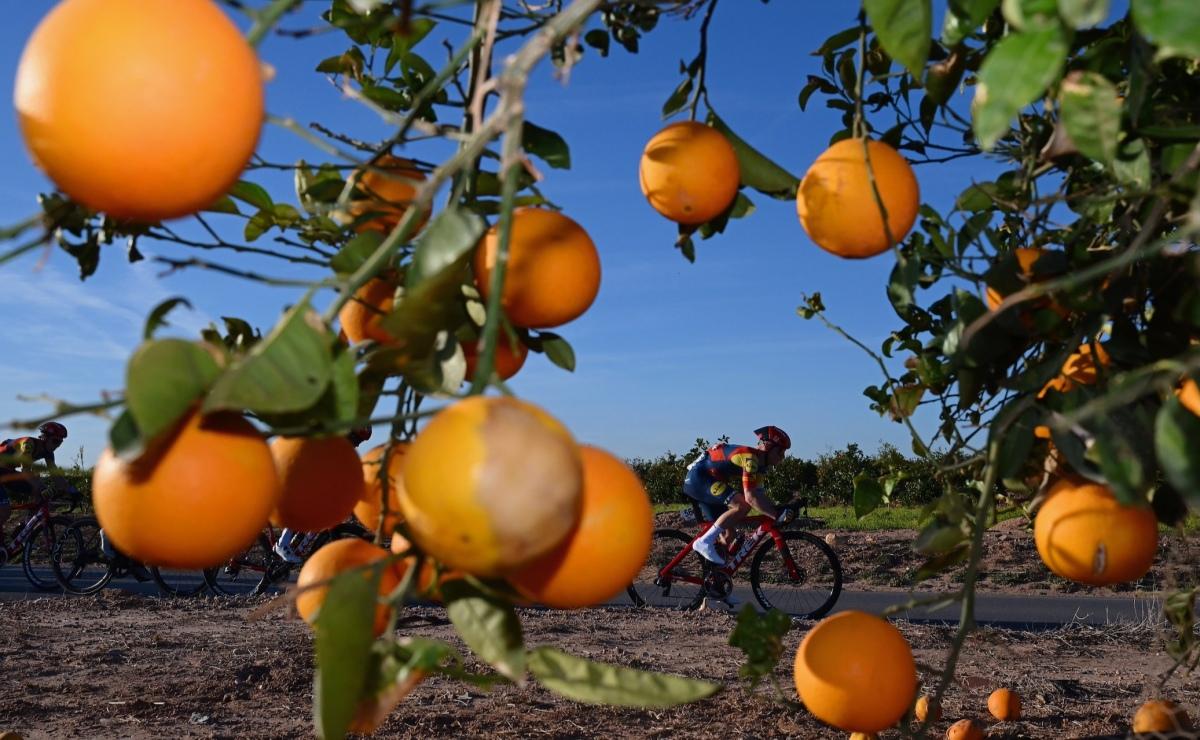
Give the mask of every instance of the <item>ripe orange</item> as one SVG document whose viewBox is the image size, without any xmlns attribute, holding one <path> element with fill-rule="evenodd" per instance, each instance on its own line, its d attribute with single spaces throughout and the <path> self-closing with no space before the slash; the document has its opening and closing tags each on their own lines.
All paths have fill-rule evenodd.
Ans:
<svg viewBox="0 0 1200 740">
<path fill-rule="evenodd" d="M 1200 388 L 1195 381 L 1189 378 L 1185 380 L 1176 392 L 1180 403 L 1193 414 L 1200 416 Z"/>
<path fill-rule="evenodd" d="M 653 512 L 648 496 L 639 478 L 622 461 L 605 451 L 589 446 L 580 446 L 583 465 L 583 507 L 579 522 L 559 546 L 514 572 L 508 579 L 520 593 L 539 603 L 556 608 L 579 608 L 603 603 L 625 589 L 645 564 L 651 543 Z"/>
<path fill-rule="evenodd" d="M 982 728 L 976 721 L 969 719 L 964 719 L 956 722 L 948 728 L 946 735 L 946 740 L 983 740 L 985 736 Z"/>
<path fill-rule="evenodd" d="M 1015 721 L 1021 717 L 1021 700 L 1018 694 L 1006 688 L 999 688 L 991 693 L 987 701 L 988 710 L 995 719 L 1002 721 Z"/>
<path fill-rule="evenodd" d="M 652 137 L 645 148 L 640 161 L 639 178 L 642 192 L 654 209 L 670 220 L 687 225 L 702 224 L 718 216 L 728 208 L 736 196 L 740 182 L 740 170 L 735 151 L 725 136 L 713 128 L 691 120 L 668 125 Z"/>
<path fill-rule="evenodd" d="M 301 589 L 296 598 L 296 606 L 301 618 L 310 624 L 314 623 L 328 590 L 328 585 L 316 586 L 312 585 L 328 580 L 349 569 L 371 564 L 390 556 L 388 550 L 357 538 L 347 538 L 332 541 L 322 547 L 306 560 L 298 576 L 297 588 Z M 392 566 L 382 568 L 378 586 L 378 595 L 383 598 L 398 586 L 402 573 Z M 381 603 L 376 606 L 374 633 L 377 637 L 385 631 L 390 616 L 391 606 Z M 363 568 L 361 577 L 370 578 L 372 573 L 371 569 Z"/>
<path fill-rule="evenodd" d="M 837 142 L 820 155 L 803 178 L 797 193 L 798 214 L 803 227 L 812 241 L 827 251 L 845 258 L 868 258 L 891 248 L 869 179 L 862 139 L 853 138 Z M 920 203 L 918 184 L 909 163 L 895 150 L 883 142 L 869 141 L 868 148 L 876 185 L 887 212 L 887 225 L 896 244 L 902 241 L 914 224 Z"/>
<path fill-rule="evenodd" d="M 351 342 L 356 343 L 369 339 L 385 344 L 393 342 L 394 338 L 380 327 L 381 320 L 392 310 L 396 285 L 389 280 L 374 277 L 358 290 L 354 295 L 339 311 L 339 320 L 342 330 Z"/>
<path fill-rule="evenodd" d="M 803 639 L 796 654 L 794 666 L 794 679 L 799 696 L 809 711 L 826 723 L 847 731 L 877 732 L 896 724 L 913 704 L 917 687 L 916 667 L 908 642 L 893 625 L 876 616 L 857 611 L 845 611 L 826 618 L 813 627 Z"/>
<path fill-rule="evenodd" d="M 366 199 L 352 201 L 347 210 L 354 220 L 372 213 L 370 218 L 355 224 L 354 229 L 359 233 L 370 230 L 389 233 L 398 225 L 408 207 L 413 203 L 417 189 L 427 178 L 411 160 L 386 154 L 368 168 L 356 171 L 351 178 L 357 188 L 362 191 Z M 419 215 L 416 227 L 412 232 L 414 236 L 428 220 L 431 210 L 427 205 Z"/>
<path fill-rule="evenodd" d="M 1042 560 L 1051 571 L 1062 577 L 1090 585 L 1105 585 L 1136 580 L 1148 571 L 1153 562 L 1157 546 L 1157 523 L 1154 513 L 1148 509 L 1121 505 L 1106 486 L 1073 478 L 1062 478 L 1051 486 L 1034 522 L 1035 543 Z"/>
<path fill-rule="evenodd" d="M 263 81 L 257 55 L 227 16 L 210 0 L 178 0 L 150 3 L 139 0 L 66 0 L 56 5 L 35 29 L 24 50 L 16 74 L 14 101 L 25 142 L 36 164 L 69 196 L 90 208 L 120 218 L 151 222 L 188 215 L 212 204 L 235 183 L 254 151 L 264 117 Z"/>
<path fill-rule="evenodd" d="M 942 711 L 940 705 L 930 703 L 930 698 L 926 696 L 922 696 L 917 699 L 914 709 L 914 713 L 915 719 L 919 722 L 925 722 L 927 719 L 934 724 L 942 719 Z"/>
<path fill-rule="evenodd" d="M 1029 248 L 1023 247 L 1014 249 L 1014 255 L 1017 261 L 1020 274 L 1029 282 L 1036 282 L 1040 279 L 1034 276 L 1034 267 L 1037 262 L 1047 251 L 1041 248 Z M 1020 312 L 1020 318 L 1027 328 L 1033 325 L 1033 316 L 1032 309 L 1048 307 L 1064 319 L 1069 315 L 1069 311 L 1057 303 L 1045 298 L 1025 304 L 1030 308 L 1023 308 Z M 986 302 L 990 310 L 996 310 L 1006 296 L 994 288 L 986 287 Z"/>
<path fill-rule="evenodd" d="M 403 471 L 404 484 L 400 493 L 400 506 L 413 538 L 422 550 L 451 568 L 486 577 L 500 576 L 524 565 L 560 544 L 579 520 L 582 501 L 582 471 L 579 451 L 567 428 L 540 408 L 515 398 L 473 396 L 447 407 L 434 416 L 412 442 Z"/>
<path fill-rule="evenodd" d="M 850 734 L 849 740 L 878 740 L 878 736 L 873 733 L 869 733 L 855 732 Z"/>
<path fill-rule="evenodd" d="M 459 579 L 464 576 L 464 572 L 451 570 L 437 563 L 427 555 L 423 560 L 422 568 L 415 585 L 417 595 L 437 601 L 441 600 L 440 587 L 449 581 Z M 391 551 L 396 554 L 402 554 L 409 551 L 412 546 L 408 540 L 398 532 L 392 535 L 391 546 Z M 406 558 L 399 564 L 398 568 L 403 576 L 415 560 L 414 556 Z"/>
<path fill-rule="evenodd" d="M 599 290 L 601 271 L 597 249 L 588 234 L 573 220 L 557 212 L 534 208 L 517 208 L 513 214 L 509 256 L 501 302 L 506 315 L 517 326 L 532 328 L 550 328 L 564 324 L 583 314 L 592 304 Z M 498 255 L 499 235 L 497 224 L 486 233 L 476 251 L 474 262 L 476 284 L 485 302 L 490 292 L 490 276 Z"/>
<path fill-rule="evenodd" d="M 1071 354 L 1063 364 L 1059 375 L 1048 382 L 1038 394 L 1039 399 L 1052 389 L 1065 393 L 1080 385 L 1090 385 L 1096 383 L 1098 373 L 1090 342 L 1080 345 L 1077 352 Z M 1101 366 L 1107 366 L 1110 362 L 1110 357 L 1102 344 L 1096 343 L 1097 350 L 1096 355 Z"/>
<path fill-rule="evenodd" d="M 365 484 L 362 495 L 353 509 L 354 516 L 369 530 L 373 532 L 378 529 L 383 506 L 383 488 L 381 478 L 381 469 L 383 457 L 387 445 L 385 443 L 369 450 L 362 458 L 362 478 Z M 403 487 L 402 473 L 409 448 L 408 443 L 394 443 L 388 458 L 388 516 L 384 529 L 384 533 L 390 533 L 403 518 L 400 512 L 400 492 Z"/>
<path fill-rule="evenodd" d="M 318 531 L 332 527 L 347 518 L 365 491 L 361 462 L 351 443 L 343 436 L 301 438 L 276 437 L 270 446 L 283 491 L 271 517 L 272 524 L 302 531 Z"/>
<path fill-rule="evenodd" d="M 1134 733 L 1166 733 L 1191 730 L 1193 725 L 1185 710 L 1177 705 L 1174 701 L 1162 699 L 1154 699 L 1146 702 L 1138 709 L 1133 719 L 1132 728 Z"/>
<path fill-rule="evenodd" d="M 201 569 L 220 565 L 251 543 L 265 525 L 279 497 L 280 486 L 270 450 L 256 429 L 238 414 L 218 413 L 203 417 L 194 411 L 169 438 L 134 462 L 122 461 L 106 449 L 100 456 L 93 473 L 93 502 L 97 518 L 117 549 L 146 564 L 185 569 Z"/>
<path fill-rule="evenodd" d="M 506 334 L 502 332 L 497 341 L 493 371 L 503 380 L 507 380 L 512 377 L 523 367 L 528 355 L 528 348 L 518 341 L 515 351 Z M 474 376 L 477 366 L 479 354 L 479 345 L 474 341 L 467 341 L 462 344 L 466 362 L 466 378 L 469 382 Z"/>
</svg>

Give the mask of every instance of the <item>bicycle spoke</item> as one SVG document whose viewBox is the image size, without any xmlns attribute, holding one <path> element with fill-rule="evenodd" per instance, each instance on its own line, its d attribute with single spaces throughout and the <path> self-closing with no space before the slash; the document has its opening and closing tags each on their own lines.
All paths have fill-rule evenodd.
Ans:
<svg viewBox="0 0 1200 740">
<path fill-rule="evenodd" d="M 698 554 L 689 552 L 663 576 L 662 572 L 690 542 L 692 538 L 676 530 L 655 530 L 651 550 L 646 563 L 627 592 L 635 604 L 659 607 L 690 609 L 697 607 L 703 597 L 704 562 Z"/>
<path fill-rule="evenodd" d="M 792 616 L 804 618 L 816 618 L 824 615 L 831 609 L 841 592 L 842 578 L 840 564 L 832 550 L 815 536 L 798 530 L 784 533 L 786 552 L 781 552 L 772 540 L 760 546 L 751 568 L 751 583 L 756 597 L 764 609 L 777 608 Z"/>
</svg>

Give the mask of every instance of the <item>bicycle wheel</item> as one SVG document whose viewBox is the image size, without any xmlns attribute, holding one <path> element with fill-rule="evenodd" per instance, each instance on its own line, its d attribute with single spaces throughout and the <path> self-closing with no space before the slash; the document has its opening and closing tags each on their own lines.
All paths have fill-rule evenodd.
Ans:
<svg viewBox="0 0 1200 740">
<path fill-rule="evenodd" d="M 751 585 L 756 598 L 764 609 L 777 608 L 794 617 L 814 619 L 824 616 L 836 602 L 842 590 L 842 571 L 838 557 L 826 543 L 814 535 L 801 531 L 783 532 L 783 551 L 772 541 L 760 546 L 754 557 L 750 574 Z"/>
<path fill-rule="evenodd" d="M 37 589 L 47 591 L 59 588 L 61 584 L 55 575 L 53 568 L 59 543 L 72 523 L 71 518 L 64 516 L 52 516 L 46 521 L 38 523 L 30 533 L 23 546 L 23 567 L 26 578 Z"/>
<path fill-rule="evenodd" d="M 188 597 L 197 595 L 208 587 L 203 572 L 172 568 L 162 568 L 158 566 L 149 566 L 148 569 L 152 578 L 164 594 L 175 597 Z"/>
<path fill-rule="evenodd" d="M 223 566 L 204 570 L 204 579 L 208 586 L 215 593 L 233 596 L 261 593 L 267 584 L 268 570 L 275 559 L 266 536 L 260 534 L 250 546 Z"/>
<path fill-rule="evenodd" d="M 80 595 L 92 594 L 104 588 L 113 577 L 114 571 L 112 564 L 102 551 L 100 537 L 100 527 L 95 517 L 81 517 L 73 522 L 56 545 L 56 553 L 52 561 L 52 569 L 60 585 L 69 593 Z"/>
<path fill-rule="evenodd" d="M 688 551 L 664 577 L 661 572 L 691 543 L 693 538 L 677 530 L 667 529 L 656 529 L 653 534 L 651 549 L 645 565 L 626 591 L 635 605 L 687 609 L 696 609 L 705 595 L 703 580 L 708 568 L 706 561 L 693 551 Z"/>
</svg>

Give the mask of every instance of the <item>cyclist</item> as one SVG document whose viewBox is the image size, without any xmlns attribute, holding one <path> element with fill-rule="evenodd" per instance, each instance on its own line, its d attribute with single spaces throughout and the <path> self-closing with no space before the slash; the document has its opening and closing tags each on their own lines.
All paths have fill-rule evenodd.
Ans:
<svg viewBox="0 0 1200 740">
<path fill-rule="evenodd" d="M 273 548 L 274 553 L 286 562 L 296 564 L 302 562 L 302 558 L 294 551 L 293 544 L 296 536 L 301 533 L 285 527 L 281 532 L 278 540 Z M 351 429 L 346 437 L 356 448 L 371 437 L 372 428 L 368 425 Z"/>
<path fill-rule="evenodd" d="M 11 513 L 10 494 L 26 497 L 31 497 L 40 494 L 42 486 L 35 463 L 42 461 L 48 470 L 56 470 L 54 453 L 68 435 L 66 427 L 58 422 L 47 422 L 38 427 L 38 435 L 3 440 L 0 444 L 0 549 L 4 548 L 4 528 Z"/>
<path fill-rule="evenodd" d="M 707 450 L 689 465 L 683 488 L 685 495 L 697 502 L 705 519 L 715 520 L 712 526 L 693 543 L 693 549 L 704 558 L 718 566 L 724 566 L 726 561 L 717 548 L 718 542 L 727 548 L 732 531 L 748 514 L 752 507 L 773 518 L 779 518 L 779 508 L 766 496 L 763 483 L 765 471 L 782 460 L 791 444 L 789 436 L 777 426 L 764 426 L 754 431 L 759 443 L 755 446 L 728 444 L 717 444 Z"/>
</svg>

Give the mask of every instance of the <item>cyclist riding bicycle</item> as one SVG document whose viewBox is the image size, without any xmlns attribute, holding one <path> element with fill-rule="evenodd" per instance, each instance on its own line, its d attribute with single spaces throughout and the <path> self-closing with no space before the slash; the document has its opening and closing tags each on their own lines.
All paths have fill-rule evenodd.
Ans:
<svg viewBox="0 0 1200 740">
<path fill-rule="evenodd" d="M 300 532 L 285 527 L 281 533 L 279 539 L 273 548 L 275 554 L 288 563 L 297 564 L 302 562 L 302 558 L 295 552 L 293 545 L 295 538 Z M 356 447 L 357 447 L 370 438 L 372 433 L 370 425 L 351 429 L 346 438 Z"/>
<path fill-rule="evenodd" d="M 53 453 L 68 435 L 66 427 L 58 422 L 47 422 L 38 427 L 38 437 L 29 436 L 3 440 L 0 444 L 0 550 L 5 546 L 4 528 L 11 514 L 11 495 L 28 498 L 40 495 L 43 485 L 39 476 L 43 466 L 34 465 L 40 461 L 44 463 L 44 470 L 57 470 Z"/>
<path fill-rule="evenodd" d="M 765 495 L 764 478 L 766 470 L 783 459 L 791 445 L 790 437 L 777 426 L 764 426 L 754 431 L 759 443 L 755 446 L 728 444 L 717 444 L 708 449 L 689 465 L 683 487 L 684 494 L 697 503 L 705 519 L 715 520 L 712 526 L 693 543 L 693 549 L 704 558 L 718 566 L 725 566 L 725 559 L 718 550 L 718 542 L 727 549 L 734 528 L 744 520 L 752 507 L 777 520 L 781 510 Z"/>
</svg>

